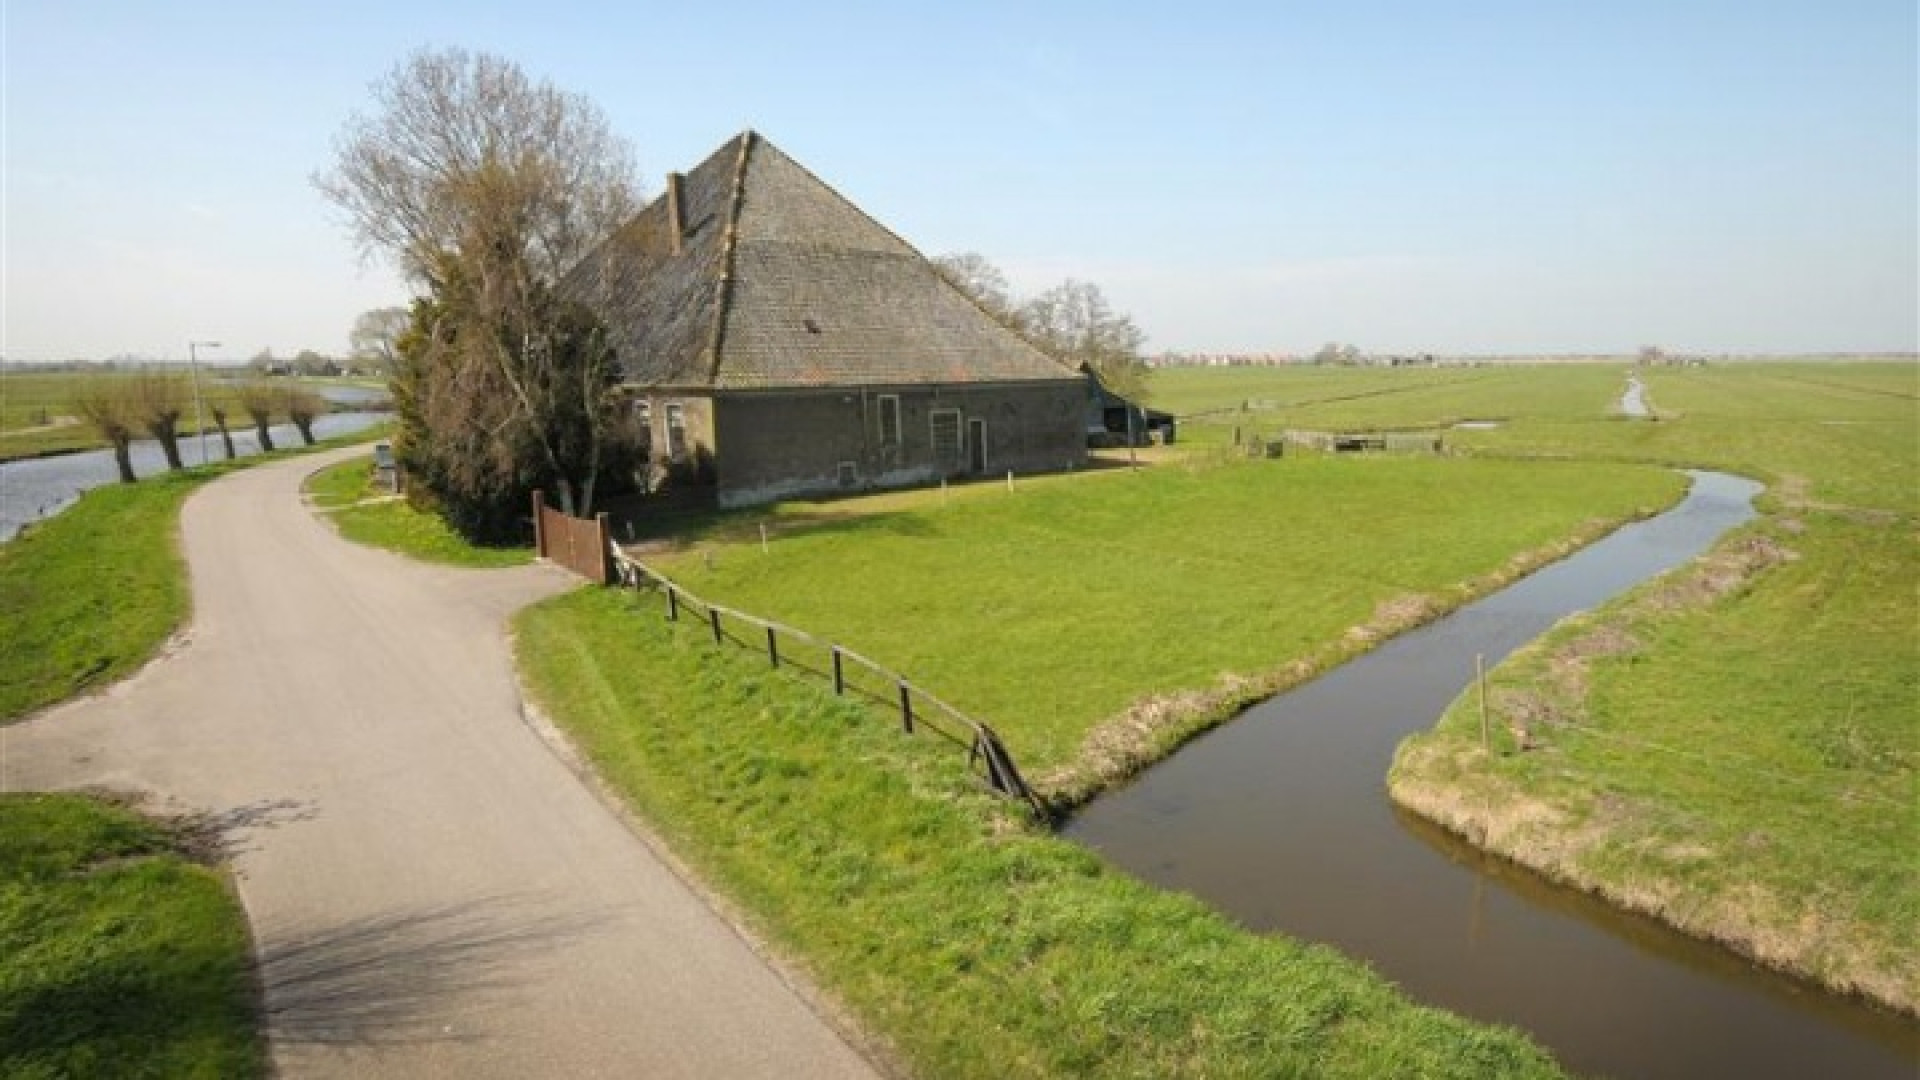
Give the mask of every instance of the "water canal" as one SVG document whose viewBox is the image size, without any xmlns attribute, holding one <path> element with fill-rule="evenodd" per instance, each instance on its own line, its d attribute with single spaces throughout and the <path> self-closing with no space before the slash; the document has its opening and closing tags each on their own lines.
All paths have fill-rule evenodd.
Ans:
<svg viewBox="0 0 1920 1080">
<path fill-rule="evenodd" d="M 111 450 L 100 450 L 0 463 L 0 542 L 10 539 L 26 525 L 59 512 L 74 503 L 85 490 L 116 482 L 118 477 Z M 323 415 L 314 422 L 314 435 L 320 440 L 361 430 L 391 416 L 376 412 L 345 412 Z M 166 465 L 157 441 L 136 439 L 130 450 L 136 476 L 144 477 L 165 471 Z M 231 430 L 236 454 L 243 457 L 259 453 L 259 443 L 252 426 Z M 298 433 L 292 424 L 279 424 L 268 429 L 276 447 L 284 448 L 300 446 Z M 189 467 L 202 463 L 200 438 L 188 435 L 180 440 L 182 462 Z M 205 441 L 208 455 L 215 463 L 224 459 L 224 450 L 217 432 L 210 432 Z"/>
<path fill-rule="evenodd" d="M 1203 898 L 1250 928 L 1329 944 L 1365 961 L 1417 999 L 1471 1016 L 1524 1028 L 1574 1071 L 1620 1077 L 1915 1077 L 1920 1028 L 1878 1009 L 1832 997 L 1484 854 L 1392 806 L 1383 785 L 1396 745 L 1407 735 L 1429 727 L 1472 678 L 1476 653 L 1492 664 L 1560 620 L 1699 555 L 1726 531 L 1750 519 L 1759 484 L 1723 474 L 1695 473 L 1688 497 L 1668 513 L 1617 532 L 1565 560 L 1251 710 L 1085 809 L 1062 831 L 1145 881 Z"/>
</svg>

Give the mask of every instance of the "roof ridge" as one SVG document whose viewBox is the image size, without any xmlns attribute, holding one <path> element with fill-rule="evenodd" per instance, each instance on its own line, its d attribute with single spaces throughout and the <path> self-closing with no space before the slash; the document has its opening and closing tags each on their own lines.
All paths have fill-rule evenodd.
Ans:
<svg viewBox="0 0 1920 1080">
<path fill-rule="evenodd" d="M 725 338 L 726 322 L 730 307 L 736 258 L 739 218 L 744 196 L 745 182 L 749 155 L 757 134 L 749 128 L 739 136 L 740 148 L 736 160 L 727 213 L 721 237 L 721 249 L 718 261 L 719 269 L 712 327 L 709 344 L 710 361 L 708 372 L 708 381 L 717 381 L 721 367 Z"/>
</svg>

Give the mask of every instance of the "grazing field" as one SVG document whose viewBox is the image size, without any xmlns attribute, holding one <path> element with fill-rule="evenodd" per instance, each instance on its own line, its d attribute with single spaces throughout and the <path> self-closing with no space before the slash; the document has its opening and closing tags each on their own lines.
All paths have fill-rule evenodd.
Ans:
<svg viewBox="0 0 1920 1080">
<path fill-rule="evenodd" d="M 177 834 L 127 810 L 72 795 L 0 794 L 0 1075 L 11 1077 L 249 1077 L 266 1075 L 265 1047 L 255 1033 L 248 936 L 239 902 L 217 872 L 189 861 Z"/>
<path fill-rule="evenodd" d="M 1389 430 L 1434 430 L 1453 438 L 1449 428 L 1464 421 L 1508 421 L 1520 419 L 1566 423 L 1617 419 L 1618 401 L 1626 381 L 1626 367 L 1612 365 L 1385 368 L 1295 367 L 1228 369 L 1170 369 L 1153 374 L 1153 406 L 1182 415 L 1179 439 L 1205 445 L 1230 442 L 1236 428 L 1245 437 L 1276 434 L 1285 429 L 1360 431 Z"/>
<path fill-rule="evenodd" d="M 344 538 L 428 562 L 474 568 L 489 568 L 525 565 L 535 557 L 530 547 L 479 547 L 466 542 L 438 516 L 417 509 L 373 486 L 372 458 L 355 458 L 320 471 L 308 480 L 307 491 L 315 506 L 323 510 Z"/>
<path fill-rule="evenodd" d="M 1378 976 L 1330 949 L 1246 932 L 1192 898 L 1157 891 L 1105 866 L 1095 855 L 1015 818 L 1016 808 L 967 782 L 954 748 L 933 738 L 906 738 L 874 714 L 738 649 L 715 647 L 696 624 L 663 621 L 658 598 L 608 590 L 580 590 L 530 609 L 516 620 L 518 648 L 532 695 L 574 735 L 602 777 L 627 800 L 781 952 L 795 957 L 916 1075 L 942 1078 L 1096 1076 L 1533 1077 L 1560 1073 L 1526 1037 L 1413 1005 Z"/>
<path fill-rule="evenodd" d="M 646 560 L 701 596 L 822 634 L 904 672 L 957 707 L 995 726 L 1030 775 L 1067 800 L 1112 780 L 1237 707 L 1561 553 L 1573 538 L 1592 536 L 1673 502 L 1685 485 L 1672 473 L 1630 467 L 1384 457 L 1362 459 L 1305 456 L 1275 461 L 1202 462 L 1029 482 L 1011 493 L 989 484 L 944 502 L 937 491 L 826 503 L 799 503 L 722 518 L 678 551 Z M 757 529 L 763 523 L 772 540 L 763 552 Z"/>
<path fill-rule="evenodd" d="M 1577 435 L 1549 425 L 1515 425 L 1502 449 L 1561 454 L 1584 445 L 1609 456 L 1682 461 L 1749 472 L 1769 482 L 1764 518 L 1723 543 L 1707 560 L 1643 587 L 1602 611 L 1563 626 L 1492 673 L 1490 702 L 1503 737 L 1491 756 L 1480 751 L 1476 702 L 1458 701 L 1434 731 L 1405 745 L 1391 780 L 1396 799 L 1503 854 L 1828 985 L 1920 1013 L 1920 785 L 1920 652 L 1915 603 L 1920 591 L 1920 373 L 1912 366 L 1818 366 L 1656 371 L 1647 380 L 1662 420 Z M 1532 750 L 1517 752 L 1511 731 L 1525 727 Z"/>
</svg>

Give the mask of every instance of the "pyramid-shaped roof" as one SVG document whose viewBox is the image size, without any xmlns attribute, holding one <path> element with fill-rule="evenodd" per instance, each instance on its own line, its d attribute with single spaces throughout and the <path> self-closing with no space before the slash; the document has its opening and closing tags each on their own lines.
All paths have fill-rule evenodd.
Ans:
<svg viewBox="0 0 1920 1080">
<path fill-rule="evenodd" d="M 657 199 L 569 276 L 568 289 L 594 306 L 607 322 L 629 384 L 725 390 L 1074 380 L 1076 374 L 997 322 L 952 285 L 919 253 L 754 131 L 731 138 L 678 184 L 682 242 L 674 252 L 671 195 Z"/>
</svg>

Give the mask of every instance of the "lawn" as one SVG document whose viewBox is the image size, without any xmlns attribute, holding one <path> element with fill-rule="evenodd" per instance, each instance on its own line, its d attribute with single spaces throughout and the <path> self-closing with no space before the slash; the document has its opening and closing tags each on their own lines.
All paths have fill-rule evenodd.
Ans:
<svg viewBox="0 0 1920 1080">
<path fill-rule="evenodd" d="M 1558 629 L 1496 670 L 1491 679 L 1497 725 L 1526 724 L 1540 749 L 1516 754 L 1508 738 L 1491 757 L 1479 751 L 1477 707 L 1458 701 L 1432 734 L 1408 741 L 1394 769 L 1394 797 L 1492 849 L 1779 966 L 1912 1012 L 1920 1009 L 1920 728 L 1913 720 L 1920 679 L 1914 603 L 1920 592 L 1920 409 L 1916 368 L 1809 365 L 1652 372 L 1647 379 L 1662 422 L 1610 427 L 1588 441 L 1548 427 L 1516 426 L 1508 447 L 1558 453 L 1587 441 L 1612 456 L 1689 461 L 1754 473 L 1772 484 L 1763 519 L 1723 543 L 1709 558 Z"/>
<path fill-rule="evenodd" d="M 124 809 L 73 795 L 0 794 L 0 1075 L 11 1077 L 248 1077 L 266 1074 L 265 1049 L 257 1034 L 247 929 L 238 900 L 220 874 L 187 858 L 178 833 Z"/>
<path fill-rule="evenodd" d="M 1572 537 L 1590 537 L 1674 501 L 1684 483 L 1671 473 L 1643 468 L 1409 457 L 1307 457 L 1278 460 L 1201 462 L 1024 483 L 1013 492 L 987 484 L 943 500 L 937 492 L 785 506 L 722 518 L 677 552 L 646 556 L 651 564 L 700 596 L 804 628 L 886 663 L 998 730 L 1028 774 L 1069 799 L 1118 775 L 1250 699 L 1326 666 L 1389 632 L 1451 607 L 1562 551 Z M 1147 713 L 1166 726 L 1113 762 L 1115 734 L 1136 730 Z M 758 525 L 771 537 L 763 552 Z"/>
<path fill-rule="evenodd" d="M 421 561 L 470 568 L 495 568 L 525 565 L 535 557 L 530 547 L 489 547 L 472 545 L 463 539 L 438 516 L 415 507 L 374 486 L 371 456 L 351 459 L 318 472 L 307 481 L 306 490 L 314 505 L 325 513 L 345 539 L 403 554 Z"/>
<path fill-rule="evenodd" d="M 1196 900 L 1155 890 L 1106 867 L 1097 857 L 1016 817 L 1016 808 L 967 781 L 953 746 L 904 735 L 870 711 L 836 699 L 816 681 L 769 668 L 749 653 L 712 644 L 695 623 L 663 621 L 656 597 L 587 589 L 544 603 L 516 619 L 520 656 L 533 696 L 578 739 L 601 776 L 636 807 L 701 874 L 744 909 L 753 929 L 806 968 L 916 1075 L 942 1078 L 1089 1076 L 1514 1077 L 1559 1075 L 1549 1059 L 1524 1037 L 1412 1004 L 1367 969 L 1330 949 L 1244 932 Z"/>
</svg>

